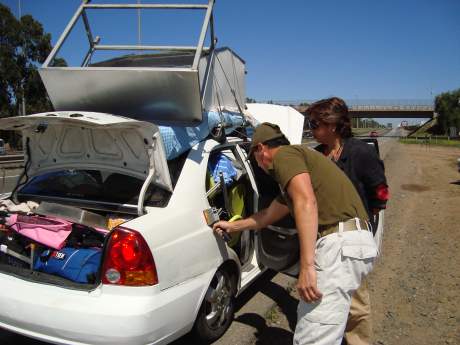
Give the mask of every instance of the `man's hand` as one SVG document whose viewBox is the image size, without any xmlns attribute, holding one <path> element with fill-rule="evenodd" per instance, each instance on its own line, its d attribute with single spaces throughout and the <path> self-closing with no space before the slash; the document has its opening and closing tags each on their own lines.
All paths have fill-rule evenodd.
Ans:
<svg viewBox="0 0 460 345">
<path fill-rule="evenodd" d="M 301 299 L 302 299 L 308 303 L 314 302 L 318 300 L 322 297 L 322 293 L 318 290 L 317 286 L 317 282 L 316 271 L 314 266 L 309 266 L 305 269 L 300 269 L 299 276 L 297 284 L 297 289 Z"/>
<path fill-rule="evenodd" d="M 231 223 L 227 221 L 219 221 L 214 224 L 213 225 L 213 231 L 222 237 L 224 232 L 230 233 L 231 231 L 232 233 L 232 223 Z"/>
</svg>

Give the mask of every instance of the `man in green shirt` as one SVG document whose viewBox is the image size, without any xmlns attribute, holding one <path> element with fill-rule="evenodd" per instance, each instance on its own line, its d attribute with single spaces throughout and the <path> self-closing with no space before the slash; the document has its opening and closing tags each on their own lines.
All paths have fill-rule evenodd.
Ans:
<svg viewBox="0 0 460 345">
<path fill-rule="evenodd" d="M 361 279 L 370 272 L 377 250 L 371 233 L 367 224 L 367 213 L 357 192 L 352 183 L 336 165 L 321 154 L 303 145 L 291 145 L 278 126 L 270 123 L 263 123 L 257 127 L 254 133 L 250 151 L 261 168 L 273 177 L 279 185 L 281 193 L 268 207 L 245 219 L 233 222 L 219 221 L 212 227 L 219 235 L 223 232 L 236 232 L 251 229 L 260 230 L 281 219 L 290 212 L 295 220 L 300 242 L 300 267 L 297 288 L 301 300 L 298 309 L 298 318 L 293 344 L 341 344 L 350 305 L 351 295 L 359 286 Z"/>
</svg>

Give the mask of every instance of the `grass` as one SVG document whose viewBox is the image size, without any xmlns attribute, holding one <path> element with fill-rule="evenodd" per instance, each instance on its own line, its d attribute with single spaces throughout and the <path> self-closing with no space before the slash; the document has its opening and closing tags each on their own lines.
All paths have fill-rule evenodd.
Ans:
<svg viewBox="0 0 460 345">
<path fill-rule="evenodd" d="M 455 147 L 460 148 L 460 140 L 453 140 L 441 139 L 429 137 L 426 138 L 428 139 L 422 138 L 405 138 L 399 139 L 399 142 L 406 144 L 417 144 L 441 146 Z"/>
<path fill-rule="evenodd" d="M 276 323 L 279 321 L 280 317 L 280 313 L 278 307 L 275 305 L 266 313 L 265 318 L 269 325 L 272 324 Z"/>
</svg>

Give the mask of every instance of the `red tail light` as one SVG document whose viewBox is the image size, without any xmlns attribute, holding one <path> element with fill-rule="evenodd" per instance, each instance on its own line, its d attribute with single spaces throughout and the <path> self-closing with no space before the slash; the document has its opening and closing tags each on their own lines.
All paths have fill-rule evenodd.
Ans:
<svg viewBox="0 0 460 345">
<path fill-rule="evenodd" d="M 135 286 L 139 286 L 154 285 L 158 283 L 158 279 L 155 264 L 150 249 L 142 236 L 136 231 L 121 227 L 118 227 L 113 230 L 107 246 L 102 269 L 102 282 L 105 284 Z"/>
</svg>

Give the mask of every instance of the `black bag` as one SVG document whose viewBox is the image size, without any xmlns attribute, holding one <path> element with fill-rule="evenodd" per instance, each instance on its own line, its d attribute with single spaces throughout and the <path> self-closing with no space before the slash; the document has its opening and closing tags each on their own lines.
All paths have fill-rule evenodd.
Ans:
<svg viewBox="0 0 460 345">
<path fill-rule="evenodd" d="M 72 232 L 66 240 L 66 247 L 79 248 L 102 248 L 104 243 L 105 238 L 104 234 L 90 227 L 84 225 L 76 224 L 72 224 Z"/>
</svg>

